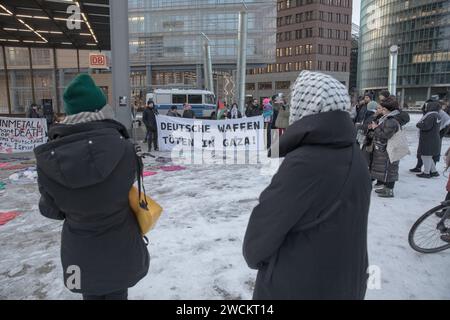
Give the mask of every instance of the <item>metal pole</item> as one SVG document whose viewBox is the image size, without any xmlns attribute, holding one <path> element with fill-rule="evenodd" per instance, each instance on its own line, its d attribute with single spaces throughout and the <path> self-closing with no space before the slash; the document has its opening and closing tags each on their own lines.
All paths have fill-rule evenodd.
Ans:
<svg viewBox="0 0 450 320">
<path fill-rule="evenodd" d="M 394 45 L 390 47 L 389 69 L 389 71 L 388 88 L 391 94 L 395 96 L 397 96 L 397 79 L 398 57 L 398 49 L 399 49 L 397 45 Z"/>
<path fill-rule="evenodd" d="M 214 82 L 213 75 L 212 62 L 211 51 L 210 40 L 203 32 L 202 35 L 205 39 L 204 44 L 204 63 L 205 81 L 205 85 L 206 89 L 214 93 Z"/>
<path fill-rule="evenodd" d="M 33 65 L 32 58 L 32 54 L 31 47 L 28 47 L 29 57 L 30 70 L 31 84 L 32 95 L 33 103 L 37 103 L 36 100 L 35 88 L 34 77 Z"/>
<path fill-rule="evenodd" d="M 241 111 L 243 114 L 245 107 L 245 99 L 246 95 L 245 90 L 246 77 L 247 57 L 247 43 L 248 21 L 248 15 L 246 10 L 247 8 L 244 2 L 245 9 L 239 13 L 239 23 L 238 38 L 239 44 L 238 51 L 237 74 L 237 82 L 238 88 L 237 92 L 238 104 Z"/>
<path fill-rule="evenodd" d="M 203 85 L 204 89 L 208 89 L 209 83 L 209 74 L 207 66 L 207 58 L 206 47 L 204 44 L 203 49 L 203 68 L 204 80 Z"/>
<path fill-rule="evenodd" d="M 81 72 L 80 61 L 80 57 L 79 50 L 78 47 L 76 51 L 77 57 L 77 72 L 79 73 Z"/>
<path fill-rule="evenodd" d="M 132 117 L 131 108 L 129 107 L 131 90 L 130 85 L 129 45 L 128 3 L 128 1 L 118 0 L 110 0 L 111 42 L 112 68 L 112 105 L 115 111 L 117 121 L 121 122 L 127 129 L 131 131 L 132 125 Z"/>
<path fill-rule="evenodd" d="M 6 87 L 7 91 L 8 110 L 10 115 L 12 114 L 11 95 L 10 91 L 9 78 L 7 63 L 6 58 L 6 53 L 5 46 L 2 46 L 3 60 L 3 64 L 5 72 Z"/>
<path fill-rule="evenodd" d="M 59 90 L 58 73 L 57 69 L 58 65 L 57 58 L 57 53 L 56 48 L 53 48 L 53 79 L 55 94 L 56 102 L 55 100 L 57 112 L 59 115 L 60 111 L 60 107 Z"/>
</svg>

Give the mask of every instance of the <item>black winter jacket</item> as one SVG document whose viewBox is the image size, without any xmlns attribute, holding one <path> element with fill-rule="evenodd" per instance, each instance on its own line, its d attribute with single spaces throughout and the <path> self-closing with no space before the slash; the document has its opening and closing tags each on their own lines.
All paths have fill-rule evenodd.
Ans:
<svg viewBox="0 0 450 320">
<path fill-rule="evenodd" d="M 418 156 L 435 156 L 440 155 L 441 149 L 440 126 L 440 117 L 438 113 L 432 113 L 428 114 L 425 119 L 421 120 L 417 125 L 420 130 L 420 134 L 418 150 Z"/>
<path fill-rule="evenodd" d="M 77 266 L 81 272 L 81 288 L 68 288 L 75 292 L 93 295 L 103 295 L 132 287 L 147 274 L 149 266 L 149 254 L 141 235 L 137 221 L 130 208 L 128 194 L 136 178 L 136 169 L 137 159 L 133 144 L 128 139 L 128 133 L 120 123 L 109 120 L 73 125 L 55 125 L 49 132 L 50 142 L 35 149 L 37 162 L 38 180 L 41 196 L 39 207 L 42 215 L 51 219 L 64 220 L 61 243 L 61 255 L 65 284 L 71 275 L 71 266 Z"/>
<path fill-rule="evenodd" d="M 244 240 L 243 253 L 250 268 L 259 270 L 254 293 L 254 299 L 361 299 L 365 298 L 368 265 L 367 244 L 367 221 L 370 202 L 371 184 L 367 165 L 361 154 L 355 141 L 356 133 L 349 114 L 339 111 L 334 111 L 306 117 L 293 124 L 280 139 L 280 155 L 286 158 L 269 186 L 261 195 L 259 205 L 253 210 Z"/>
<path fill-rule="evenodd" d="M 147 129 L 154 132 L 157 131 L 157 124 L 156 117 L 158 114 L 158 112 L 155 108 L 151 109 L 147 107 L 147 108 L 144 109 L 143 114 L 143 119 L 142 119 Z"/>
</svg>

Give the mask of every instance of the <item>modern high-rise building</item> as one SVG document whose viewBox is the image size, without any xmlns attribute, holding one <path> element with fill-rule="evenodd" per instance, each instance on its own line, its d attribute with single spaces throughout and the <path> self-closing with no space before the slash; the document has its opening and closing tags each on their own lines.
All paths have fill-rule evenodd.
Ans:
<svg viewBox="0 0 450 320">
<path fill-rule="evenodd" d="M 262 67 L 249 70 L 247 81 L 247 94 L 259 99 L 272 96 L 276 93 L 288 94 L 291 86 L 302 70 L 312 70 L 330 74 L 349 87 L 350 58 L 352 43 L 351 33 L 352 29 L 352 0 L 283 0 L 277 2 L 277 30 L 276 63 Z"/>
<path fill-rule="evenodd" d="M 350 62 L 350 76 L 349 85 L 350 91 L 351 93 L 356 95 L 358 90 L 357 89 L 357 77 L 358 63 L 359 41 L 359 35 L 360 29 L 358 25 L 354 24 L 352 24 L 352 42 Z"/>
<path fill-rule="evenodd" d="M 130 59 L 132 71 L 132 87 L 135 95 L 157 88 L 203 88 L 203 47 L 204 39 L 202 32 L 210 39 L 215 89 L 217 95 L 221 98 L 232 95 L 235 88 L 233 73 L 236 68 L 238 52 L 238 22 L 239 12 L 244 9 L 243 0 L 172 0 L 168 1 L 154 0 L 129 0 L 130 44 Z M 275 62 L 276 18 L 276 0 L 245 0 L 248 16 L 247 62 L 249 68 L 263 66 Z"/>
<path fill-rule="evenodd" d="M 420 105 L 431 96 L 439 94 L 441 98 L 448 97 L 450 89 L 450 0 L 416 0 L 412 1 L 382 0 L 362 0 L 361 7 L 361 25 L 358 74 L 358 87 L 361 91 L 368 90 L 375 91 L 388 88 L 389 49 L 393 44 L 399 47 L 398 61 L 397 94 L 401 100 L 411 106 Z"/>
</svg>

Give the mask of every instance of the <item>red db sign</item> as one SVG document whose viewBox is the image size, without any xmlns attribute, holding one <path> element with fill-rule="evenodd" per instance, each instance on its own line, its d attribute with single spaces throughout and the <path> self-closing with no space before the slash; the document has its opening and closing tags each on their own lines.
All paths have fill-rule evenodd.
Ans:
<svg viewBox="0 0 450 320">
<path fill-rule="evenodd" d="M 89 59 L 89 67 L 93 69 L 104 69 L 108 68 L 107 62 L 107 58 L 105 54 L 101 54 L 95 53 L 97 54 L 90 54 Z"/>
</svg>

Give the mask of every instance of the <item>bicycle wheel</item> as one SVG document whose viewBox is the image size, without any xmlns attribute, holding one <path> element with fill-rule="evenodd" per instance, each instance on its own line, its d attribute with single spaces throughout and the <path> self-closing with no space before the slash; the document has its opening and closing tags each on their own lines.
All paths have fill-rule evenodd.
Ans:
<svg viewBox="0 0 450 320">
<path fill-rule="evenodd" d="M 441 240 L 442 228 L 450 228 L 450 220 L 440 218 L 435 214 L 442 210 L 449 208 L 449 205 L 442 204 L 430 210 L 417 220 L 410 230 L 408 239 L 411 248 L 418 252 L 427 254 L 440 252 L 450 248 L 450 244 Z"/>
</svg>

